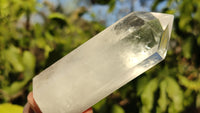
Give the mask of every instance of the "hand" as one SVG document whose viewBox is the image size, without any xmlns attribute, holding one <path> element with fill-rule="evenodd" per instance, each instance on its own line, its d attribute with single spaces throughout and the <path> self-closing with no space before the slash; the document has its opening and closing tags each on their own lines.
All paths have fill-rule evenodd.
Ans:
<svg viewBox="0 0 200 113">
<path fill-rule="evenodd" d="M 33 97 L 33 93 L 31 91 L 27 97 L 28 103 L 25 105 L 23 113 L 42 113 L 40 110 Z M 84 112 L 82 113 L 93 113 L 92 108 L 90 108 Z"/>
</svg>

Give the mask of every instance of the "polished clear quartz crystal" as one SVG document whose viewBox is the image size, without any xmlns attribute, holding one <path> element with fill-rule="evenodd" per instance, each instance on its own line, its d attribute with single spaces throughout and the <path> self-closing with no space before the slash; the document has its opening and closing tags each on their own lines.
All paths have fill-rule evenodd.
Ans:
<svg viewBox="0 0 200 113">
<path fill-rule="evenodd" d="M 90 107 L 122 86 L 161 61 L 165 58 L 172 28 L 173 19 L 173 15 L 159 13 L 145 12 L 133 12 L 115 23 L 67 55 L 42 72 L 33 79 L 33 92 L 34 98 L 43 113 L 80 113 Z"/>
</svg>

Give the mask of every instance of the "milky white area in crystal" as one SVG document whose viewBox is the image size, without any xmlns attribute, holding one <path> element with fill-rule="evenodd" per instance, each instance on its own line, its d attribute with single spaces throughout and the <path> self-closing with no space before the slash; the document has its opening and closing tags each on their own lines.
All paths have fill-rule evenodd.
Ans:
<svg viewBox="0 0 200 113">
<path fill-rule="evenodd" d="M 33 79 L 33 97 L 43 113 L 80 113 L 93 105 L 116 90 L 155 65 L 165 58 L 168 44 L 171 33 L 173 20 L 173 15 L 159 13 L 145 12 L 133 12 L 118 21 L 70 53 L 43 71 Z"/>
</svg>

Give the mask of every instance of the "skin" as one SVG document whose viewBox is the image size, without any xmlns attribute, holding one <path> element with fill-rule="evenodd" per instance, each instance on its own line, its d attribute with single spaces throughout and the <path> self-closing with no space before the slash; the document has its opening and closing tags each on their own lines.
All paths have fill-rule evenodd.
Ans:
<svg viewBox="0 0 200 113">
<path fill-rule="evenodd" d="M 27 97 L 28 102 L 27 103 L 24 107 L 24 109 L 23 113 L 42 113 L 40 110 L 33 97 L 33 93 L 31 91 Z M 90 108 L 84 112 L 82 113 L 93 113 L 92 108 Z"/>
</svg>

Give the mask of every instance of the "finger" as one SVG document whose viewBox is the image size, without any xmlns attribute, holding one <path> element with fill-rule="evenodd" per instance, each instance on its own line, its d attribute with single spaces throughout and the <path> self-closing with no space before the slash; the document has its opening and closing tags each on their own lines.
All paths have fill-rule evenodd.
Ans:
<svg viewBox="0 0 200 113">
<path fill-rule="evenodd" d="M 85 112 L 82 113 L 93 113 L 93 112 L 92 108 L 87 109 Z"/>
<path fill-rule="evenodd" d="M 31 108 L 33 109 L 35 113 L 42 113 L 35 101 L 33 97 L 33 93 L 31 92 L 30 92 L 27 98 L 28 102 L 29 103 Z"/>
<path fill-rule="evenodd" d="M 34 112 L 31 108 L 29 103 L 26 103 L 25 107 L 24 108 L 23 113 L 34 113 Z"/>
</svg>

